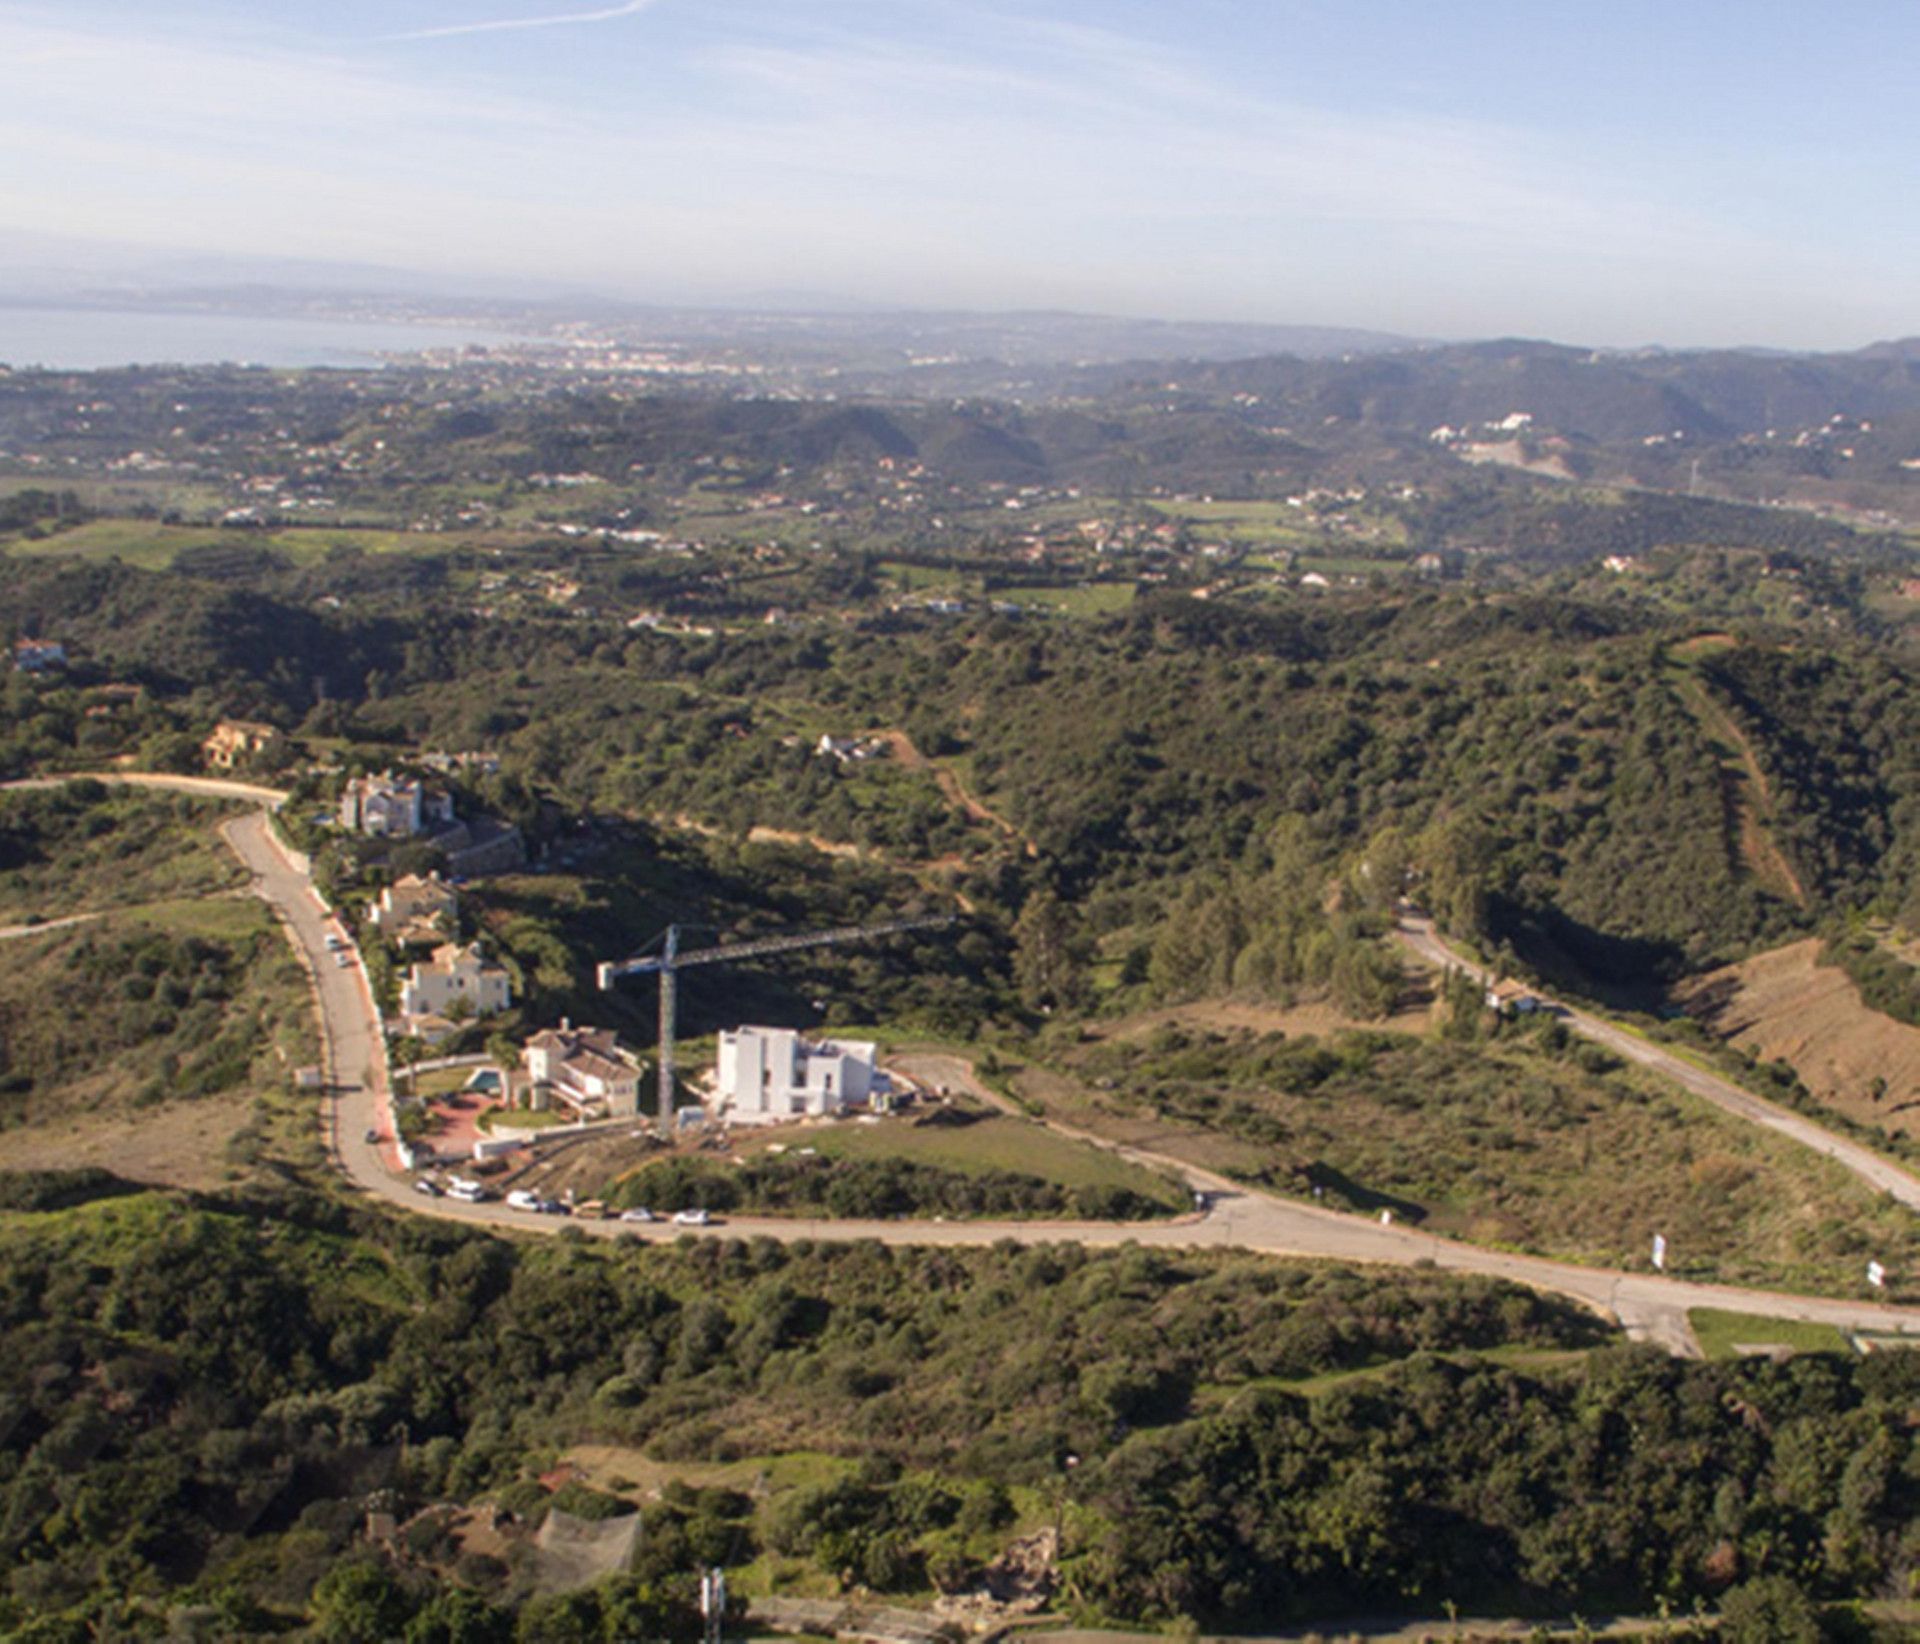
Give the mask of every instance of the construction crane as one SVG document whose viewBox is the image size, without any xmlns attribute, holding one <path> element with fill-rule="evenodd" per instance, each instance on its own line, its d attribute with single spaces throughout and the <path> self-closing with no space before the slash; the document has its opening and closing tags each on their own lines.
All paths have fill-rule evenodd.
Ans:
<svg viewBox="0 0 1920 1644">
<path fill-rule="evenodd" d="M 836 945 L 918 930 L 943 928 L 955 922 L 952 915 L 901 919 L 874 925 L 841 927 L 828 930 L 726 944 L 685 952 L 679 946 L 683 930 L 712 928 L 673 924 L 646 946 L 659 946 L 660 952 L 600 963 L 597 968 L 598 987 L 609 992 L 622 977 L 657 973 L 660 983 L 658 1049 L 658 1120 L 664 1126 L 670 1123 L 672 1112 L 677 1005 L 677 971 L 690 966 L 754 958 L 808 948 Z"/>
</svg>

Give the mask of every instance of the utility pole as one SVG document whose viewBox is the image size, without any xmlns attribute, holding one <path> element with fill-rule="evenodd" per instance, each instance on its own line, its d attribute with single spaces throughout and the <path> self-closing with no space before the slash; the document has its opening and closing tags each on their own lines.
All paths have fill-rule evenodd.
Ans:
<svg viewBox="0 0 1920 1644">
<path fill-rule="evenodd" d="M 704 1624 L 704 1644 L 721 1644 L 727 1601 L 725 1572 L 721 1567 L 711 1567 L 702 1573 L 700 1584 L 700 1601 Z"/>
</svg>

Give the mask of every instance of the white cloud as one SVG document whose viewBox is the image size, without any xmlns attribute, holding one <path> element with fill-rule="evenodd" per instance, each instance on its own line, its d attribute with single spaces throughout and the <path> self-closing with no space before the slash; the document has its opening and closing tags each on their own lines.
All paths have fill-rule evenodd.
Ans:
<svg viewBox="0 0 1920 1644">
<path fill-rule="evenodd" d="M 432 27 L 381 37 L 394 42 L 440 39 L 459 36 L 597 23 L 633 16 L 655 4 L 657 0 L 628 0 L 622 4 L 593 11 L 480 21 Z"/>
</svg>

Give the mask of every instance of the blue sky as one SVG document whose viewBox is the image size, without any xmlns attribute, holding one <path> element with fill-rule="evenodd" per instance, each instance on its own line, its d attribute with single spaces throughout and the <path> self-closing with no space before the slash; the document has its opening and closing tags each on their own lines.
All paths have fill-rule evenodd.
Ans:
<svg viewBox="0 0 1920 1644">
<path fill-rule="evenodd" d="M 1529 334 L 1593 343 L 1737 343 L 1844 347 L 1920 330 L 1920 215 L 1912 200 L 1920 139 L 1920 6 L 1893 0 L 1830 8 L 1762 0 L 1154 0 L 124 0 L 0 3 L 0 264 L 55 260 L 69 246 L 380 265 L 447 279 L 575 285 L 665 302 L 734 301 L 778 291 L 910 307 L 1056 308 L 1174 317 L 1359 325 L 1436 336 Z"/>
</svg>

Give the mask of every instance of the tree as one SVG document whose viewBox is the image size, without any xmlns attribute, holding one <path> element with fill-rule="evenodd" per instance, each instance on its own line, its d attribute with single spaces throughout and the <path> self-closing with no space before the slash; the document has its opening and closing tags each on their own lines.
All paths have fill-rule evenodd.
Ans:
<svg viewBox="0 0 1920 1644">
<path fill-rule="evenodd" d="M 408 1621 L 410 1608 L 407 1596 L 385 1564 L 362 1560 L 335 1565 L 315 1586 L 311 1601 L 316 1637 L 333 1644 L 386 1644 L 401 1634 Z"/>
<path fill-rule="evenodd" d="M 414 1615 L 403 1636 L 406 1644 L 511 1644 L 515 1632 L 511 1614 L 487 1601 L 482 1595 L 463 1588 L 449 1588 L 438 1593 Z"/>
<path fill-rule="evenodd" d="M 1721 1602 L 1719 1637 L 1727 1644 L 1819 1644 L 1825 1635 L 1818 1607 L 1809 1596 L 1784 1575 L 1760 1575 L 1730 1590 Z"/>
<path fill-rule="evenodd" d="M 1086 965 L 1091 948 L 1072 910 L 1048 887 L 1030 894 L 1013 929 L 1015 945 L 1014 972 L 1023 1000 L 1033 1009 L 1056 1006 L 1071 1008 L 1084 1002 L 1086 991 Z"/>
</svg>

